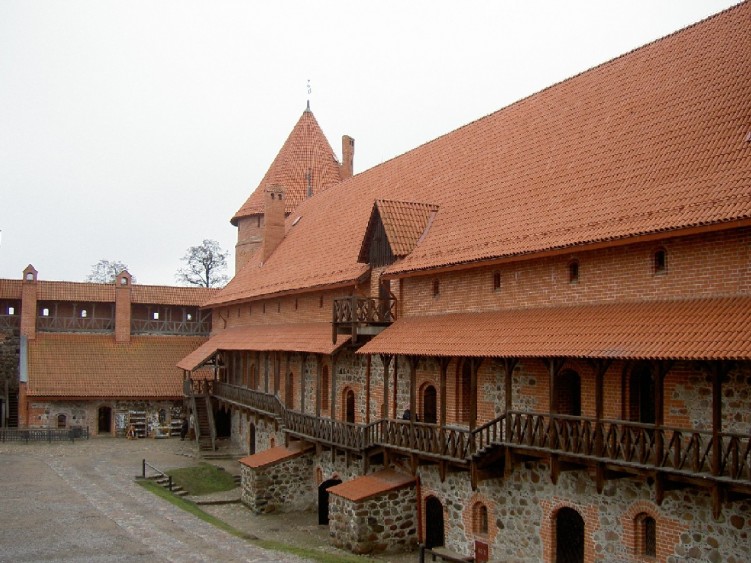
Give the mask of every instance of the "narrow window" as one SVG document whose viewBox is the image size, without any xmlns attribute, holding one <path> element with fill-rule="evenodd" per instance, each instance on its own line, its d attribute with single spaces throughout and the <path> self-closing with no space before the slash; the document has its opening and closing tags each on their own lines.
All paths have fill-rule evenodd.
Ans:
<svg viewBox="0 0 751 563">
<path fill-rule="evenodd" d="M 9 306 L 8 309 L 8 315 L 15 315 L 15 308 L 11 306 Z"/>
<path fill-rule="evenodd" d="M 322 295 L 321 295 L 319 299 L 319 308 L 321 308 L 323 307 L 324 299 Z"/>
<path fill-rule="evenodd" d="M 62 429 L 66 428 L 67 424 L 67 418 L 65 414 L 59 414 L 57 417 L 57 428 Z"/>
<path fill-rule="evenodd" d="M 494 272 L 493 275 L 493 290 L 495 291 L 499 291 L 501 287 L 501 273 L 499 272 Z"/>
<path fill-rule="evenodd" d="M 578 283 L 579 279 L 579 262 L 576 260 L 574 260 L 569 263 L 568 267 L 569 273 L 569 283 Z"/>
<path fill-rule="evenodd" d="M 295 310 L 298 310 L 298 298 L 295 298 L 294 307 Z"/>
<path fill-rule="evenodd" d="M 86 318 L 88 315 L 86 308 L 81 311 L 81 318 Z"/>
<path fill-rule="evenodd" d="M 42 316 L 47 317 L 49 316 L 49 309 L 47 308 L 43 308 L 42 311 Z"/>
<path fill-rule="evenodd" d="M 262 310 L 263 314 L 267 313 L 266 312 L 266 305 L 267 304 L 263 303 Z"/>
<path fill-rule="evenodd" d="M 667 253 L 665 249 L 659 249 L 654 253 L 653 257 L 654 273 L 659 274 L 665 273 L 667 269 Z"/>
<path fill-rule="evenodd" d="M 475 504 L 474 517 L 475 533 L 479 535 L 488 535 L 488 511 L 487 506 L 481 503 Z"/>
<path fill-rule="evenodd" d="M 154 312 L 152 315 L 153 320 L 159 320 L 159 314 L 158 312 Z"/>
<path fill-rule="evenodd" d="M 432 291 L 433 297 L 437 297 L 439 295 L 440 291 L 440 284 L 438 279 L 434 279 L 433 282 L 432 287 Z"/>
<path fill-rule="evenodd" d="M 656 557 L 656 522 L 654 518 L 646 514 L 642 514 L 638 519 L 641 538 L 641 552 L 643 556 Z"/>
<path fill-rule="evenodd" d="M 281 310 L 281 302 L 279 302 L 281 301 L 277 302 L 277 312 L 279 313 Z"/>
</svg>

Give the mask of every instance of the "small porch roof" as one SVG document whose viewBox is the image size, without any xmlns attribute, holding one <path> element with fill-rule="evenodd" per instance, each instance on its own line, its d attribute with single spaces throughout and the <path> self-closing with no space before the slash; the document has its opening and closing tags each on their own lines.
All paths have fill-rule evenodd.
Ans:
<svg viewBox="0 0 751 563">
<path fill-rule="evenodd" d="M 751 297 L 733 297 L 631 302 L 535 308 L 401 318 L 360 349 L 360 354 L 392 354 L 447 357 L 564 357 L 630 359 L 751 360 Z"/>
<path fill-rule="evenodd" d="M 338 339 L 336 344 L 332 344 L 332 329 L 330 323 L 299 323 L 297 324 L 271 325 L 260 325 L 237 327 L 225 330 L 213 336 L 205 343 L 181 360 L 177 365 L 181 369 L 191 371 L 196 369 L 219 350 L 238 351 L 274 351 L 315 353 L 329 355 L 335 352 L 349 341 L 348 337 Z"/>
<path fill-rule="evenodd" d="M 368 475 L 357 477 L 349 481 L 331 487 L 327 490 L 330 493 L 352 501 L 357 502 L 394 490 L 413 485 L 417 481 L 414 477 L 392 470 L 389 469 L 376 472 Z"/>
</svg>

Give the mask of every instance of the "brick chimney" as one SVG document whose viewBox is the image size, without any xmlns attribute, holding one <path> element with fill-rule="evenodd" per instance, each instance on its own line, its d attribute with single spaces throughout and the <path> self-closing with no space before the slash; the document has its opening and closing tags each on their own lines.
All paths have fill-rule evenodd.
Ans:
<svg viewBox="0 0 751 563">
<path fill-rule="evenodd" d="M 23 272 L 22 293 L 21 318 L 21 336 L 25 336 L 29 339 L 35 339 L 36 333 L 37 303 L 37 278 L 38 272 L 30 263 Z"/>
<path fill-rule="evenodd" d="M 343 180 L 353 176 L 353 165 L 355 145 L 355 140 L 351 137 L 347 135 L 342 135 L 342 153 L 341 176 Z"/>
<path fill-rule="evenodd" d="M 284 238 L 285 205 L 284 194 L 284 187 L 277 185 L 267 187 L 264 191 L 264 227 L 262 249 L 262 261 L 264 264 Z"/>
<path fill-rule="evenodd" d="M 132 277 L 126 269 L 116 276 L 115 287 L 115 342 L 130 342 L 131 328 L 131 307 Z"/>
</svg>

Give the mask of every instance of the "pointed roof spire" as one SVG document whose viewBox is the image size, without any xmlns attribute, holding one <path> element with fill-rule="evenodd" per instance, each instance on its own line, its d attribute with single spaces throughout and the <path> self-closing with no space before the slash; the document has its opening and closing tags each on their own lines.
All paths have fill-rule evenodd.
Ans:
<svg viewBox="0 0 751 563">
<path fill-rule="evenodd" d="M 290 134 L 258 186 L 230 221 L 236 227 L 240 218 L 264 213 L 264 190 L 271 185 L 283 186 L 285 193 L 285 212 L 290 213 L 307 197 L 342 181 L 341 167 L 336 156 L 313 114 L 308 103 L 307 107 Z"/>
</svg>

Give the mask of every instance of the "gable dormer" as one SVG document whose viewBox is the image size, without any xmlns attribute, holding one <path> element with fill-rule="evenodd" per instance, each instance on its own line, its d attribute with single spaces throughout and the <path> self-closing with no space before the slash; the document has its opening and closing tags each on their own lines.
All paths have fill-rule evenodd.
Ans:
<svg viewBox="0 0 751 563">
<path fill-rule="evenodd" d="M 389 265 L 397 259 L 408 255 L 427 234 L 434 217 L 438 210 L 438 206 L 433 204 L 384 200 L 375 200 L 358 257 L 358 262 L 369 264 L 373 267 L 380 267 Z"/>
</svg>

